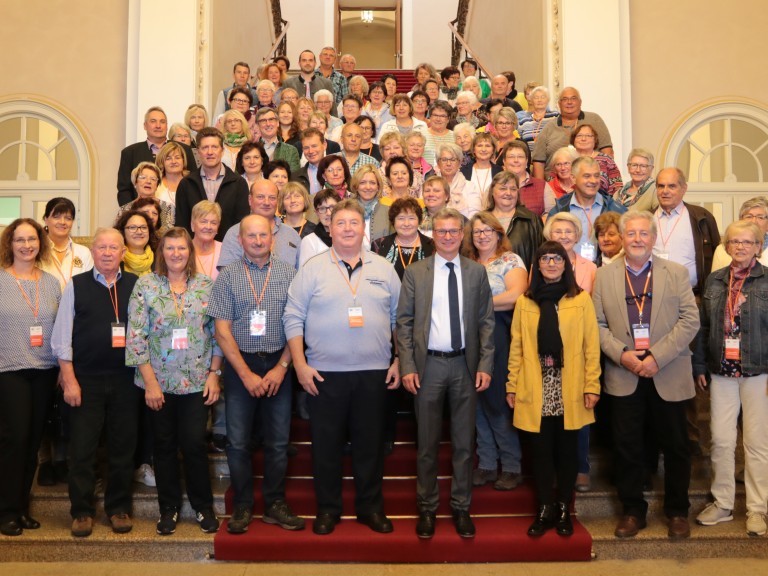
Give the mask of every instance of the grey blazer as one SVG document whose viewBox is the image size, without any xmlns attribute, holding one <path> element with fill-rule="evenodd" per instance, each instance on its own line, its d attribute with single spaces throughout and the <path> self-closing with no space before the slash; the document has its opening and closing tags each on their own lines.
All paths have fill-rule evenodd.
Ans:
<svg viewBox="0 0 768 576">
<path fill-rule="evenodd" d="M 681 265 L 659 258 L 654 258 L 652 273 L 652 307 L 650 323 L 650 351 L 659 367 L 659 371 L 653 379 L 658 393 L 665 401 L 682 401 L 693 397 L 695 393 L 692 371 L 690 344 L 696 336 L 700 325 L 698 310 L 691 287 L 687 269 Z M 633 350 L 634 344 L 627 312 L 625 280 L 625 260 L 622 258 L 598 270 L 593 292 L 593 298 L 599 327 L 601 348 L 606 357 L 605 370 L 605 391 L 616 396 L 628 396 L 636 390 L 638 377 L 623 367 L 619 361 L 625 346 Z"/>
<path fill-rule="evenodd" d="M 433 256 L 407 266 L 403 277 L 397 315 L 397 340 L 401 375 L 416 373 L 423 379 L 426 362 L 431 321 L 435 258 Z M 460 256 L 463 294 L 463 318 L 465 330 L 465 360 L 473 382 L 478 371 L 493 375 L 494 348 L 493 332 L 495 323 L 492 296 L 486 270 L 482 265 Z"/>
</svg>

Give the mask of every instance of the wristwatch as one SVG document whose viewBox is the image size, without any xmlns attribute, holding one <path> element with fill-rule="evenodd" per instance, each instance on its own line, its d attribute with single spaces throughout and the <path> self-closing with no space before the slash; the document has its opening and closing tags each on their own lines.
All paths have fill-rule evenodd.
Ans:
<svg viewBox="0 0 768 576">
<path fill-rule="evenodd" d="M 219 377 L 223 374 L 222 373 L 221 369 L 209 369 L 209 373 L 212 373 Z"/>
<path fill-rule="evenodd" d="M 279 362 L 279 363 L 283 368 L 288 369 L 289 367 L 289 363 L 284 361 Z"/>
</svg>

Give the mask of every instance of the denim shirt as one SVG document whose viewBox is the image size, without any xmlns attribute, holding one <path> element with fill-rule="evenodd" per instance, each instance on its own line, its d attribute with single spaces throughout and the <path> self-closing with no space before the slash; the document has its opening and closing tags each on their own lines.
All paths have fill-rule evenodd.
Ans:
<svg viewBox="0 0 768 576">
<path fill-rule="evenodd" d="M 764 345 L 763 338 L 768 332 L 768 276 L 763 265 L 757 261 L 742 289 L 742 294 L 747 298 L 740 308 L 741 341 L 740 345 L 742 370 L 747 373 L 759 374 L 768 372 L 768 347 Z M 700 309 L 701 325 L 693 360 L 694 376 L 719 372 L 724 348 L 724 318 L 729 288 L 730 267 L 725 267 L 710 274 L 706 281 Z"/>
</svg>

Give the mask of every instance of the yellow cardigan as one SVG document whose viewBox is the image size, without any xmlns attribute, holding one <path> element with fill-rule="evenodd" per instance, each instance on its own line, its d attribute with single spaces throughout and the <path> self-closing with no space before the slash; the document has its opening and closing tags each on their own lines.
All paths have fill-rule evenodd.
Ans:
<svg viewBox="0 0 768 576">
<path fill-rule="evenodd" d="M 600 346 L 597 320 L 592 300 L 587 292 L 583 291 L 574 298 L 564 297 L 558 302 L 558 314 L 560 330 L 564 348 L 562 378 L 565 430 L 577 430 L 594 421 L 594 411 L 585 409 L 583 395 L 587 393 L 600 394 Z M 531 432 L 539 432 L 542 414 L 543 393 L 542 374 L 538 351 L 537 333 L 540 314 L 539 306 L 529 298 L 521 296 L 516 303 L 512 326 L 512 334 L 508 368 L 509 378 L 506 388 L 507 393 L 516 393 L 513 423 L 516 428 Z"/>
</svg>

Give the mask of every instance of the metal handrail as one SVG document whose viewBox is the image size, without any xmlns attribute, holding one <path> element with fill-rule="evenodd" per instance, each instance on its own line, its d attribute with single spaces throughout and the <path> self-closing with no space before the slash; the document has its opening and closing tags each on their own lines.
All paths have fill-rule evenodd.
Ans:
<svg viewBox="0 0 768 576">
<path fill-rule="evenodd" d="M 464 39 L 455 26 L 453 21 L 447 24 L 452 33 L 454 37 L 454 41 L 458 41 L 468 55 L 472 57 L 477 64 L 480 69 L 485 73 L 488 78 L 492 78 L 492 75 L 489 71 L 483 64 L 479 58 L 475 55 Z"/>
<path fill-rule="evenodd" d="M 267 55 L 263 58 L 263 62 L 267 62 L 272 60 L 276 53 L 276 52 L 280 52 L 281 54 L 285 54 L 285 50 L 286 34 L 290 25 L 289 21 L 281 20 L 282 30 L 280 34 L 275 41 L 271 49 Z"/>
</svg>

